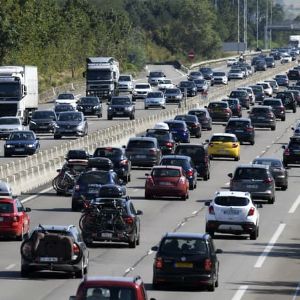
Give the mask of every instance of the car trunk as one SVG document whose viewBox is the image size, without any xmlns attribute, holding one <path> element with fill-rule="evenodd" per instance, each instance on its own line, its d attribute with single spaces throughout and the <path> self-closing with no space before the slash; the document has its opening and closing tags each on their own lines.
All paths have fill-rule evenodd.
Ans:
<svg viewBox="0 0 300 300">
<path fill-rule="evenodd" d="M 235 222 L 233 221 L 245 220 L 247 216 L 247 213 L 245 209 L 241 209 L 244 207 L 242 206 L 221 206 L 215 205 L 214 208 L 215 215 L 217 220 L 220 221 L 230 221 L 228 220 Z"/>
</svg>

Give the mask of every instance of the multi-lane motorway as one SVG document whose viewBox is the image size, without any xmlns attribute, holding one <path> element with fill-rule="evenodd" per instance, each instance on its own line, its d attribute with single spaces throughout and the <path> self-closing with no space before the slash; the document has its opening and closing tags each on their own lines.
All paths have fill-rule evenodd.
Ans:
<svg viewBox="0 0 300 300">
<path fill-rule="evenodd" d="M 222 249 L 223 253 L 219 255 L 220 265 L 220 286 L 214 293 L 196 290 L 172 289 L 153 291 L 151 286 L 152 276 L 152 265 L 154 256 L 150 249 L 159 242 L 161 236 L 167 231 L 204 232 L 205 201 L 211 199 L 216 190 L 228 188 L 229 179 L 227 173 L 232 172 L 239 163 L 248 163 L 257 156 L 282 156 L 282 145 L 288 142 L 291 131 L 290 127 L 300 116 L 300 110 L 295 114 L 287 112 L 287 120 L 283 122 L 278 121 L 276 131 L 257 129 L 255 146 L 241 145 L 241 159 L 238 163 L 231 160 L 216 159 L 212 161 L 211 178 L 208 182 L 200 181 L 196 190 L 190 192 L 190 199 L 186 201 L 170 200 L 144 200 L 145 173 L 148 169 L 134 169 L 132 176 L 132 180 L 128 185 L 128 193 L 134 201 L 136 208 L 143 210 L 144 214 L 141 218 L 141 244 L 134 250 L 121 245 L 96 245 L 90 248 L 90 262 L 89 275 L 112 275 L 124 276 L 141 275 L 146 285 L 149 296 L 161 300 L 197 299 L 252 300 L 257 299 L 300 300 L 300 238 L 299 234 L 300 222 L 300 179 L 299 168 L 295 167 L 289 169 L 289 187 L 287 191 L 276 190 L 276 200 L 274 205 L 265 204 L 260 210 L 260 235 L 256 242 L 242 236 L 216 235 L 215 241 L 216 247 Z M 38 273 L 29 279 L 20 278 L 20 256 L 19 252 L 20 242 L 10 241 L 0 241 L 0 299 L 7 300 L 25 299 L 50 300 L 66 299 L 75 293 L 79 281 L 61 273 Z M 78 224 L 80 213 L 70 212 L 71 201 L 69 197 L 58 197 L 48 185 L 23 197 L 26 206 L 32 207 L 31 217 L 32 227 L 41 224 Z M 192 139 L 193 143 L 203 142 L 214 132 L 224 132 L 224 126 L 215 124 L 212 132 L 203 132 L 201 139 Z M 168 77 L 182 76 L 170 68 Z M 102 122 L 105 127 L 111 122 L 96 119 L 91 122 Z M 154 109 L 146 113 L 155 113 Z M 48 143 L 53 145 L 52 138 Z M 143 107 L 138 104 L 138 109 Z"/>
</svg>

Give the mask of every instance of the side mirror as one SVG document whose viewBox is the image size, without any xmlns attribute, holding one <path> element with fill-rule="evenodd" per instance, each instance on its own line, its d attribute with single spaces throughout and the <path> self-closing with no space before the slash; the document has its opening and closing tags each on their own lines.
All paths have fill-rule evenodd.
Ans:
<svg viewBox="0 0 300 300">
<path fill-rule="evenodd" d="M 36 140 L 40 140 L 40 138 L 38 137 L 36 137 Z"/>
<path fill-rule="evenodd" d="M 158 246 L 154 246 L 150 249 L 153 251 L 158 251 Z"/>
<path fill-rule="evenodd" d="M 205 203 L 205 206 L 210 206 L 211 201 L 205 201 L 204 205 Z"/>
<path fill-rule="evenodd" d="M 31 208 L 27 207 L 25 208 L 25 212 L 31 212 Z"/>
<path fill-rule="evenodd" d="M 126 145 L 122 145 L 122 148 L 126 149 Z"/>
<path fill-rule="evenodd" d="M 293 130 L 295 130 L 295 128 L 293 127 L 290 128 Z"/>
<path fill-rule="evenodd" d="M 125 185 L 125 182 L 121 179 L 119 179 L 118 183 L 119 181 L 119 185 Z"/>
<path fill-rule="evenodd" d="M 136 215 L 143 215 L 143 211 L 139 210 L 137 210 L 136 213 Z"/>
<path fill-rule="evenodd" d="M 84 79 L 86 76 L 86 72 L 83 72 L 82 75 Z"/>
<path fill-rule="evenodd" d="M 145 176 L 148 176 L 146 177 L 150 176 L 149 173 L 145 173 Z"/>
<path fill-rule="evenodd" d="M 228 177 L 232 178 L 233 177 L 233 173 L 228 173 L 228 175 L 227 173 Z"/>
<path fill-rule="evenodd" d="M 223 252 L 223 250 L 221 249 L 216 249 L 215 253 L 218 254 L 224 253 Z"/>
<path fill-rule="evenodd" d="M 204 106 L 204 108 L 209 108 L 206 106 Z"/>
<path fill-rule="evenodd" d="M 61 172 L 61 169 L 58 169 L 55 171 L 60 172 Z"/>
<path fill-rule="evenodd" d="M 88 120 L 87 119 L 87 117 L 84 117 L 84 121 Z"/>
<path fill-rule="evenodd" d="M 286 149 L 286 146 L 284 145 L 282 145 L 282 149 Z"/>
<path fill-rule="evenodd" d="M 207 143 L 209 143 L 209 140 L 207 139 L 204 141 Z"/>
</svg>

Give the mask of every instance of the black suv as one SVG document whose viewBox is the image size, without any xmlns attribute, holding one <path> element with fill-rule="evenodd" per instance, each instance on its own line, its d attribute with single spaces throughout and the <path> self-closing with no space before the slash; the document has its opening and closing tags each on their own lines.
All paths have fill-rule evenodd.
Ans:
<svg viewBox="0 0 300 300">
<path fill-rule="evenodd" d="M 98 97 L 94 96 L 87 96 L 79 99 L 79 100 L 77 103 L 77 110 L 83 112 L 84 115 L 95 115 L 99 117 L 97 118 L 101 118 L 102 116 L 102 102 Z"/>
<path fill-rule="evenodd" d="M 153 275 L 152 288 L 157 289 L 166 284 L 174 284 L 178 287 L 179 284 L 197 287 L 200 285 L 206 286 L 209 291 L 214 291 L 219 282 L 219 262 L 216 254 L 222 253 L 222 249 L 215 249 L 213 241 L 209 234 L 174 232 L 170 233 L 166 233 L 162 238 L 158 246 L 151 247 L 151 251 L 157 251 L 154 261 L 153 270 Z"/>
<path fill-rule="evenodd" d="M 202 73 L 205 80 L 213 80 L 213 70 L 209 67 L 203 67 L 199 68 L 199 71 Z"/>
<path fill-rule="evenodd" d="M 113 117 L 129 117 L 131 121 L 135 119 L 135 106 L 129 96 L 113 96 L 109 104 L 107 111 L 107 119 L 112 121 Z"/>
<path fill-rule="evenodd" d="M 243 142 L 248 142 L 252 145 L 254 145 L 255 141 L 255 131 L 250 119 L 248 118 L 231 118 L 228 122 L 225 128 L 225 133 L 228 133 L 235 134 L 241 144 Z"/>
<path fill-rule="evenodd" d="M 146 137 L 153 137 L 157 139 L 159 146 L 163 155 L 168 154 L 173 154 L 174 152 L 175 147 L 176 143 L 173 137 L 172 132 L 171 134 L 168 130 L 160 129 L 147 129 L 146 133 Z"/>
<path fill-rule="evenodd" d="M 294 94 L 290 90 L 279 92 L 278 92 L 275 97 L 281 99 L 283 104 L 285 108 L 293 111 L 293 113 L 296 113 L 297 109 L 297 102 L 296 102 Z"/>
<path fill-rule="evenodd" d="M 285 108 L 281 100 L 281 99 L 266 98 L 263 102 L 262 105 L 264 105 L 271 106 L 276 118 L 281 119 L 281 121 L 285 121 L 286 117 Z"/>
<path fill-rule="evenodd" d="M 287 74 L 289 80 L 300 80 L 300 70 L 296 69 L 291 69 L 293 70 L 289 70 Z"/>
<path fill-rule="evenodd" d="M 197 116 L 188 114 L 184 115 L 176 115 L 174 119 L 175 120 L 181 120 L 185 122 L 186 123 L 189 130 L 191 136 L 195 136 L 196 138 L 200 138 L 202 134 L 202 128 L 201 123 L 199 123 Z"/>
<path fill-rule="evenodd" d="M 134 248 L 140 244 L 140 220 L 139 215 L 142 215 L 142 211 L 136 210 L 129 196 L 121 198 L 97 198 L 91 201 L 86 209 L 83 210 L 83 214 L 80 219 L 79 224 L 82 231 L 82 235 L 85 242 L 90 247 L 94 241 L 106 242 L 104 241 L 128 243 L 130 248 Z"/>
<path fill-rule="evenodd" d="M 270 128 L 273 132 L 276 128 L 276 118 L 274 114 L 271 106 L 254 106 L 249 113 L 249 116 L 254 127 L 265 128 Z"/>
<path fill-rule="evenodd" d="M 290 137 L 290 140 L 287 146 L 283 145 L 282 148 L 284 149 L 283 156 L 283 163 L 285 167 L 288 167 L 289 164 L 300 164 L 300 137 Z"/>
<path fill-rule="evenodd" d="M 120 178 L 126 182 L 129 182 L 131 179 L 131 162 L 126 155 L 125 152 L 124 148 L 118 147 L 99 147 L 95 149 L 93 156 L 94 158 L 98 157 L 107 158 L 111 160 L 113 164 L 113 168 L 114 170 Z"/>
<path fill-rule="evenodd" d="M 197 171 L 197 173 L 198 177 L 202 177 L 205 181 L 209 179 L 210 177 L 210 162 L 206 146 L 198 144 L 191 144 L 185 145 L 181 144 L 176 146 L 174 154 L 179 155 L 183 155 L 191 157 L 192 160 Z"/>
<path fill-rule="evenodd" d="M 53 132 L 56 125 L 57 118 L 55 112 L 52 110 L 37 110 L 33 112 L 29 125 L 29 130 L 31 130 L 35 132 L 36 133 L 46 133 Z"/>
<path fill-rule="evenodd" d="M 190 81 L 186 80 L 188 81 L 181 81 L 178 86 L 178 87 L 184 95 L 186 91 L 187 95 L 192 97 L 197 95 L 197 87 L 194 81 Z"/>
<path fill-rule="evenodd" d="M 125 152 L 127 157 L 131 160 L 132 166 L 139 166 L 143 167 L 147 166 L 151 167 L 158 164 L 161 158 L 161 150 L 158 143 L 157 139 L 152 137 L 134 137 L 129 139 Z"/>
</svg>

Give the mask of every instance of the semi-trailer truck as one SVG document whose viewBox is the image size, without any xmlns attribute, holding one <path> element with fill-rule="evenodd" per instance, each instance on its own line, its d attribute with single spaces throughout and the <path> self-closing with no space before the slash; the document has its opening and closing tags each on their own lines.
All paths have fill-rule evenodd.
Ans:
<svg viewBox="0 0 300 300">
<path fill-rule="evenodd" d="M 290 35 L 289 40 L 289 46 L 297 48 L 300 47 L 300 35 Z"/>
<path fill-rule="evenodd" d="M 24 125 L 27 125 L 32 112 L 38 109 L 38 74 L 36 66 L 29 66 L 0 66 L 0 116 L 15 116 L 19 117 L 22 121 Z"/>
</svg>

